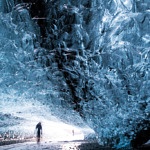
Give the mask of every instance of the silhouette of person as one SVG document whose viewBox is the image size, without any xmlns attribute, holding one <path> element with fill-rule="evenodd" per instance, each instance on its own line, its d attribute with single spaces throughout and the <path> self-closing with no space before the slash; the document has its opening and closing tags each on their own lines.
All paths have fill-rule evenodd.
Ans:
<svg viewBox="0 0 150 150">
<path fill-rule="evenodd" d="M 74 136 L 74 128 L 72 131 L 72 135 Z"/>
<path fill-rule="evenodd" d="M 42 126 L 40 121 L 36 126 L 36 131 L 37 143 L 41 142 L 40 141 L 40 140 L 42 133 Z"/>
</svg>

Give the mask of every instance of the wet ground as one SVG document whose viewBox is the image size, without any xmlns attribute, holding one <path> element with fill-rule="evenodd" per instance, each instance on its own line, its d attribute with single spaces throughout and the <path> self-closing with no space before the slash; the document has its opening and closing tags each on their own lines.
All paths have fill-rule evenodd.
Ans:
<svg viewBox="0 0 150 150">
<path fill-rule="evenodd" d="M 82 141 L 62 141 L 64 142 L 60 141 L 62 142 L 42 142 L 39 144 L 38 144 L 34 142 L 21 143 L 6 145 L 0 146 L 0 150 L 111 150 L 111 148 L 109 148 L 105 147 L 105 148 L 101 146 L 97 143 L 96 142 Z"/>
<path fill-rule="evenodd" d="M 79 140 L 81 141 L 67 141 L 51 142 L 52 141 L 42 142 L 37 144 L 35 141 L 31 142 L 19 143 L 14 144 L 10 143 L 7 143 L 10 145 L 0 145 L 0 150 L 116 150 L 108 147 L 106 147 L 100 146 L 97 142 L 91 141 L 85 141 Z M 122 150 L 150 150 L 150 144 L 146 145 L 145 145 L 139 148 L 133 149 L 119 149 Z M 7 144 L 6 142 L 5 144 Z"/>
</svg>

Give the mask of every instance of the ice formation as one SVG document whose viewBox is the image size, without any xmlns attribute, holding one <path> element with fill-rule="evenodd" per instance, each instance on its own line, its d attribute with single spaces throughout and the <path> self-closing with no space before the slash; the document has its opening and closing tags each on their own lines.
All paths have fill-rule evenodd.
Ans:
<svg viewBox="0 0 150 150">
<path fill-rule="evenodd" d="M 146 130 L 149 134 L 150 126 L 150 96 L 149 92 L 150 86 L 150 14 L 150 0 L 62 0 L 36 0 L 36 2 L 31 0 L 2 0 L 0 3 L 0 56 L 0 97 L 1 103 L 9 102 L 10 98 L 15 103 L 21 101 L 36 103 L 40 102 L 44 106 L 49 108 L 54 115 L 69 122 L 77 124 L 74 116 L 79 117 L 73 110 L 79 113 L 89 126 L 96 132 L 98 141 L 102 145 L 109 145 L 116 148 L 130 147 L 132 142 L 141 131 Z M 5 105 L 0 105 L 2 111 Z M 76 115 L 71 115 L 71 112 Z"/>
</svg>

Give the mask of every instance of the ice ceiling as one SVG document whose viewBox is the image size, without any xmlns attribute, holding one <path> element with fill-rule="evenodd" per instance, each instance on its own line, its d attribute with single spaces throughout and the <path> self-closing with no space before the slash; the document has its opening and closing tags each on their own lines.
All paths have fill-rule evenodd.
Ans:
<svg viewBox="0 0 150 150">
<path fill-rule="evenodd" d="M 55 120 L 56 115 L 61 121 L 81 127 L 86 127 L 84 121 L 96 132 L 99 143 L 103 145 L 109 145 L 116 148 L 130 147 L 131 143 L 138 144 L 133 142 L 142 131 L 146 131 L 144 142 L 150 138 L 149 132 L 150 132 L 150 58 L 150 0 L 51 0 L 0 0 L 0 94 L 0 123 L 1 131 L 11 126 L 15 128 L 19 125 L 24 126 L 32 118 L 35 123 L 38 119 Z"/>
</svg>

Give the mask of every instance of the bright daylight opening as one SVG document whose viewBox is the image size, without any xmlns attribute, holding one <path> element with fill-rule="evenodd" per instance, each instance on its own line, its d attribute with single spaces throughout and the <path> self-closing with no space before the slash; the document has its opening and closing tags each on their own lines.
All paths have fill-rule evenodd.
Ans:
<svg viewBox="0 0 150 150">
<path fill-rule="evenodd" d="M 36 136 L 35 129 L 37 123 L 40 122 L 42 123 L 43 134 L 42 135 L 42 141 L 65 141 L 80 140 L 84 140 L 84 135 L 93 132 L 93 130 L 86 126 L 84 128 L 83 126 L 81 127 L 74 126 L 63 122 L 59 120 L 54 116 L 52 115 L 47 107 L 42 105 L 38 102 L 36 102 L 35 101 L 34 106 L 32 101 L 16 102 L 14 103 L 14 102 L 10 100 L 3 103 L 1 100 L 1 108 L 3 108 L 2 112 L 5 114 L 11 114 L 11 115 L 22 119 L 19 124 L 12 126 L 7 127 L 7 129 L 5 127 L 5 130 L 9 130 L 19 131 L 23 134 L 23 138 L 27 136 L 33 135 L 34 137 Z M 69 114 L 70 119 L 74 119 L 74 115 Z M 7 107 L 3 107 L 2 105 L 4 105 Z"/>
<path fill-rule="evenodd" d="M 81 129 L 78 128 L 74 126 L 65 124 L 65 123 L 60 122 L 56 122 L 48 121 L 44 120 L 43 123 L 43 140 L 46 141 L 46 140 L 53 141 L 67 141 L 78 140 L 82 140 L 84 139 L 84 135 Z"/>
<path fill-rule="evenodd" d="M 41 118 L 37 118 L 37 120 L 35 118 L 35 117 L 30 119 L 32 119 L 32 121 L 31 123 L 30 121 L 25 123 L 27 125 L 21 126 L 22 130 L 27 131 L 30 133 L 34 133 L 34 137 L 36 135 L 35 132 L 35 128 L 36 124 L 40 121 L 42 124 L 43 132 L 42 137 L 42 141 L 67 141 L 80 140 L 84 140 L 84 130 L 88 131 L 87 130 L 86 128 L 84 129 L 74 126 L 67 124 L 57 120 L 53 121 L 48 120 Z"/>
</svg>

